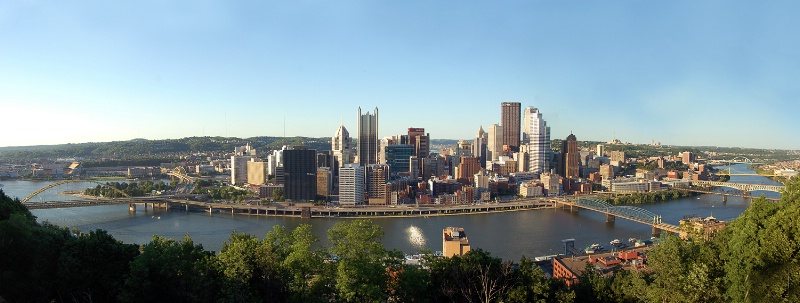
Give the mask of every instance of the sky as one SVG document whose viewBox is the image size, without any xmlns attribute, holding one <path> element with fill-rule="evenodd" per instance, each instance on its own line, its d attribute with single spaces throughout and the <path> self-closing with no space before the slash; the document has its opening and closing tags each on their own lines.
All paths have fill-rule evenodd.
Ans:
<svg viewBox="0 0 800 303">
<path fill-rule="evenodd" d="M 379 108 L 379 137 L 403 134 L 410 127 L 424 127 L 433 139 L 473 139 L 478 130 L 500 122 L 500 102 L 515 102 L 538 108 L 551 128 L 551 138 L 564 138 L 573 132 L 578 140 L 609 141 L 615 138 L 627 142 L 673 145 L 800 149 L 800 140 L 792 139 L 800 130 L 800 17 L 800 1 L 233 1 L 10 1 L 0 4 L 0 115 L 3 129 L 0 147 L 146 139 L 172 139 L 195 136 L 289 136 L 330 137 L 342 123 L 354 135 L 357 131 L 357 108 L 365 112 Z"/>
</svg>

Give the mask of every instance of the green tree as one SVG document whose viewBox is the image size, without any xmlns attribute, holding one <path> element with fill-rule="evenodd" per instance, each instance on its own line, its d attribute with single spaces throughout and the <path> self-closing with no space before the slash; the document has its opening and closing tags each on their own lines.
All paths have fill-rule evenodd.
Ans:
<svg viewBox="0 0 800 303">
<path fill-rule="evenodd" d="M 158 236 L 154 236 L 150 243 L 141 246 L 141 253 L 130 264 L 130 271 L 125 280 L 124 285 L 119 297 L 121 302 L 211 302 L 216 301 L 216 296 L 219 292 L 219 285 L 220 279 L 213 254 L 204 250 L 201 245 L 195 245 L 188 235 L 180 242 Z"/>
<path fill-rule="evenodd" d="M 546 277 L 544 271 L 530 259 L 523 256 L 515 272 L 516 280 L 513 287 L 508 293 L 506 301 L 511 302 L 535 302 L 539 303 L 552 302 L 573 302 L 575 299 L 575 293 L 559 280 Z"/>
<path fill-rule="evenodd" d="M 383 237 L 383 229 L 369 220 L 359 219 L 348 222 L 340 222 L 334 225 L 328 232 L 328 237 L 331 244 L 330 251 L 335 257 L 336 261 L 335 286 L 338 295 L 344 302 L 366 302 L 385 301 L 387 297 L 387 285 L 388 279 L 387 268 L 389 255 L 380 241 Z"/>
<path fill-rule="evenodd" d="M 72 298 L 71 301 L 87 301 L 110 302 L 115 300 L 123 284 L 123 278 L 128 272 L 130 263 L 139 254 L 137 245 L 125 244 L 115 239 L 104 230 L 96 230 L 67 242 L 61 251 L 58 263 L 58 272 L 57 277 L 60 285 L 59 292 L 59 298 Z"/>
<path fill-rule="evenodd" d="M 780 201 L 774 203 L 762 198 L 754 199 L 749 208 L 738 218 L 729 224 L 723 237 L 726 249 L 723 258 L 725 262 L 726 279 L 728 283 L 727 294 L 732 301 L 747 302 L 761 302 L 766 301 L 795 302 L 800 301 L 800 219 L 800 181 L 794 177 L 786 186 Z"/>
<path fill-rule="evenodd" d="M 286 286 L 288 279 L 287 274 L 280 265 L 280 256 L 270 249 L 269 244 L 250 235 L 242 233 L 233 232 L 217 257 L 218 264 L 225 278 L 222 288 L 222 293 L 225 301 L 238 302 L 285 302 L 289 291 Z"/>
</svg>

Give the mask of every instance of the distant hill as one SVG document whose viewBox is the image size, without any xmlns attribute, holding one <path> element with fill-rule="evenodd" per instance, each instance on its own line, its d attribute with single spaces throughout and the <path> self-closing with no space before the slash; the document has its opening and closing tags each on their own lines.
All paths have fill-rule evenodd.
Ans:
<svg viewBox="0 0 800 303">
<path fill-rule="evenodd" d="M 166 139 L 158 140 L 136 139 L 125 141 L 101 142 L 94 142 L 71 144 L 28 146 L 0 147 L 0 161 L 10 162 L 43 159 L 70 158 L 127 158 L 172 156 L 194 152 L 231 152 L 236 147 L 249 144 L 258 150 L 270 150 L 279 149 L 285 145 L 305 145 L 312 149 L 323 150 L 330 150 L 330 138 L 286 137 L 268 137 L 241 138 L 229 137 L 190 137 L 178 139 Z"/>
</svg>

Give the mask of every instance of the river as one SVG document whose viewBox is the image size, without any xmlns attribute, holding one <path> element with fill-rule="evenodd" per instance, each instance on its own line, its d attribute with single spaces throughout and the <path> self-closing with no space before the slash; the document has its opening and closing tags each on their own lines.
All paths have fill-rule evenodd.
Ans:
<svg viewBox="0 0 800 303">
<path fill-rule="evenodd" d="M 605 215 L 585 210 L 572 213 L 558 209 L 540 209 L 512 212 L 433 217 L 393 218 L 375 218 L 371 220 L 384 228 L 385 235 L 383 243 L 389 249 L 397 249 L 406 253 L 415 253 L 421 248 L 428 248 L 434 251 L 442 249 L 441 236 L 442 229 L 449 226 L 464 227 L 473 248 L 481 248 L 502 259 L 519 260 L 522 255 L 530 257 L 563 253 L 562 239 L 574 238 L 579 249 L 594 243 L 599 243 L 607 247 L 609 242 L 614 239 L 625 241 L 631 237 L 648 239 L 652 230 L 649 226 L 621 219 L 613 223 L 605 223 Z M 155 234 L 179 240 L 188 233 L 195 242 L 203 245 L 205 249 L 218 252 L 233 231 L 244 232 L 262 238 L 277 224 L 291 229 L 303 223 L 311 223 L 314 234 L 320 238 L 322 245 L 327 245 L 326 231 L 336 223 L 352 219 L 334 218 L 316 218 L 310 219 L 203 213 L 199 212 L 138 210 L 129 213 L 127 205 L 108 205 L 72 208 L 32 210 L 39 220 L 85 231 L 105 229 L 116 238 L 127 243 L 147 243 Z M 665 223 L 677 224 L 680 219 L 687 215 L 710 216 L 726 221 L 734 219 L 744 212 L 750 203 L 738 197 L 729 197 L 727 203 L 723 203 L 720 195 L 701 195 L 672 201 L 638 206 L 660 215 Z M 4 187 L 0 188 L 9 196 L 23 198 L 37 189 L 45 186 L 51 182 L 20 181 L 3 181 Z M 79 190 L 96 184 L 92 183 L 72 183 L 53 188 L 40 195 L 44 201 L 59 200 L 57 192 L 67 190 Z M 773 185 L 781 184 L 765 177 L 753 176 L 733 176 L 730 182 Z M 768 197 L 780 197 L 777 193 L 756 191 L 755 195 L 763 194 Z M 736 172 L 753 172 L 746 169 L 746 165 L 737 165 Z M 420 241 L 419 233 L 425 241 Z M 38 195 L 34 200 L 39 201 Z"/>
</svg>

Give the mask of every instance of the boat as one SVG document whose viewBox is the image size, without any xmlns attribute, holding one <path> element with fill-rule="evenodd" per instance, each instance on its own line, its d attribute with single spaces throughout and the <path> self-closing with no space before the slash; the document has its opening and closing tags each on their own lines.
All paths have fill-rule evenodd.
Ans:
<svg viewBox="0 0 800 303">
<path fill-rule="evenodd" d="M 622 243 L 619 239 L 615 239 L 611 241 L 610 240 L 610 244 L 614 246 L 616 246 L 622 244 Z"/>
<path fill-rule="evenodd" d="M 603 246 L 599 244 L 595 243 L 590 246 L 594 251 L 598 251 L 603 250 Z"/>
<path fill-rule="evenodd" d="M 584 248 L 584 252 L 587 254 L 593 254 L 595 253 L 595 249 L 591 246 Z"/>
<path fill-rule="evenodd" d="M 631 237 L 633 238 L 630 238 L 627 240 L 631 243 L 635 243 L 638 239 Z"/>
</svg>

